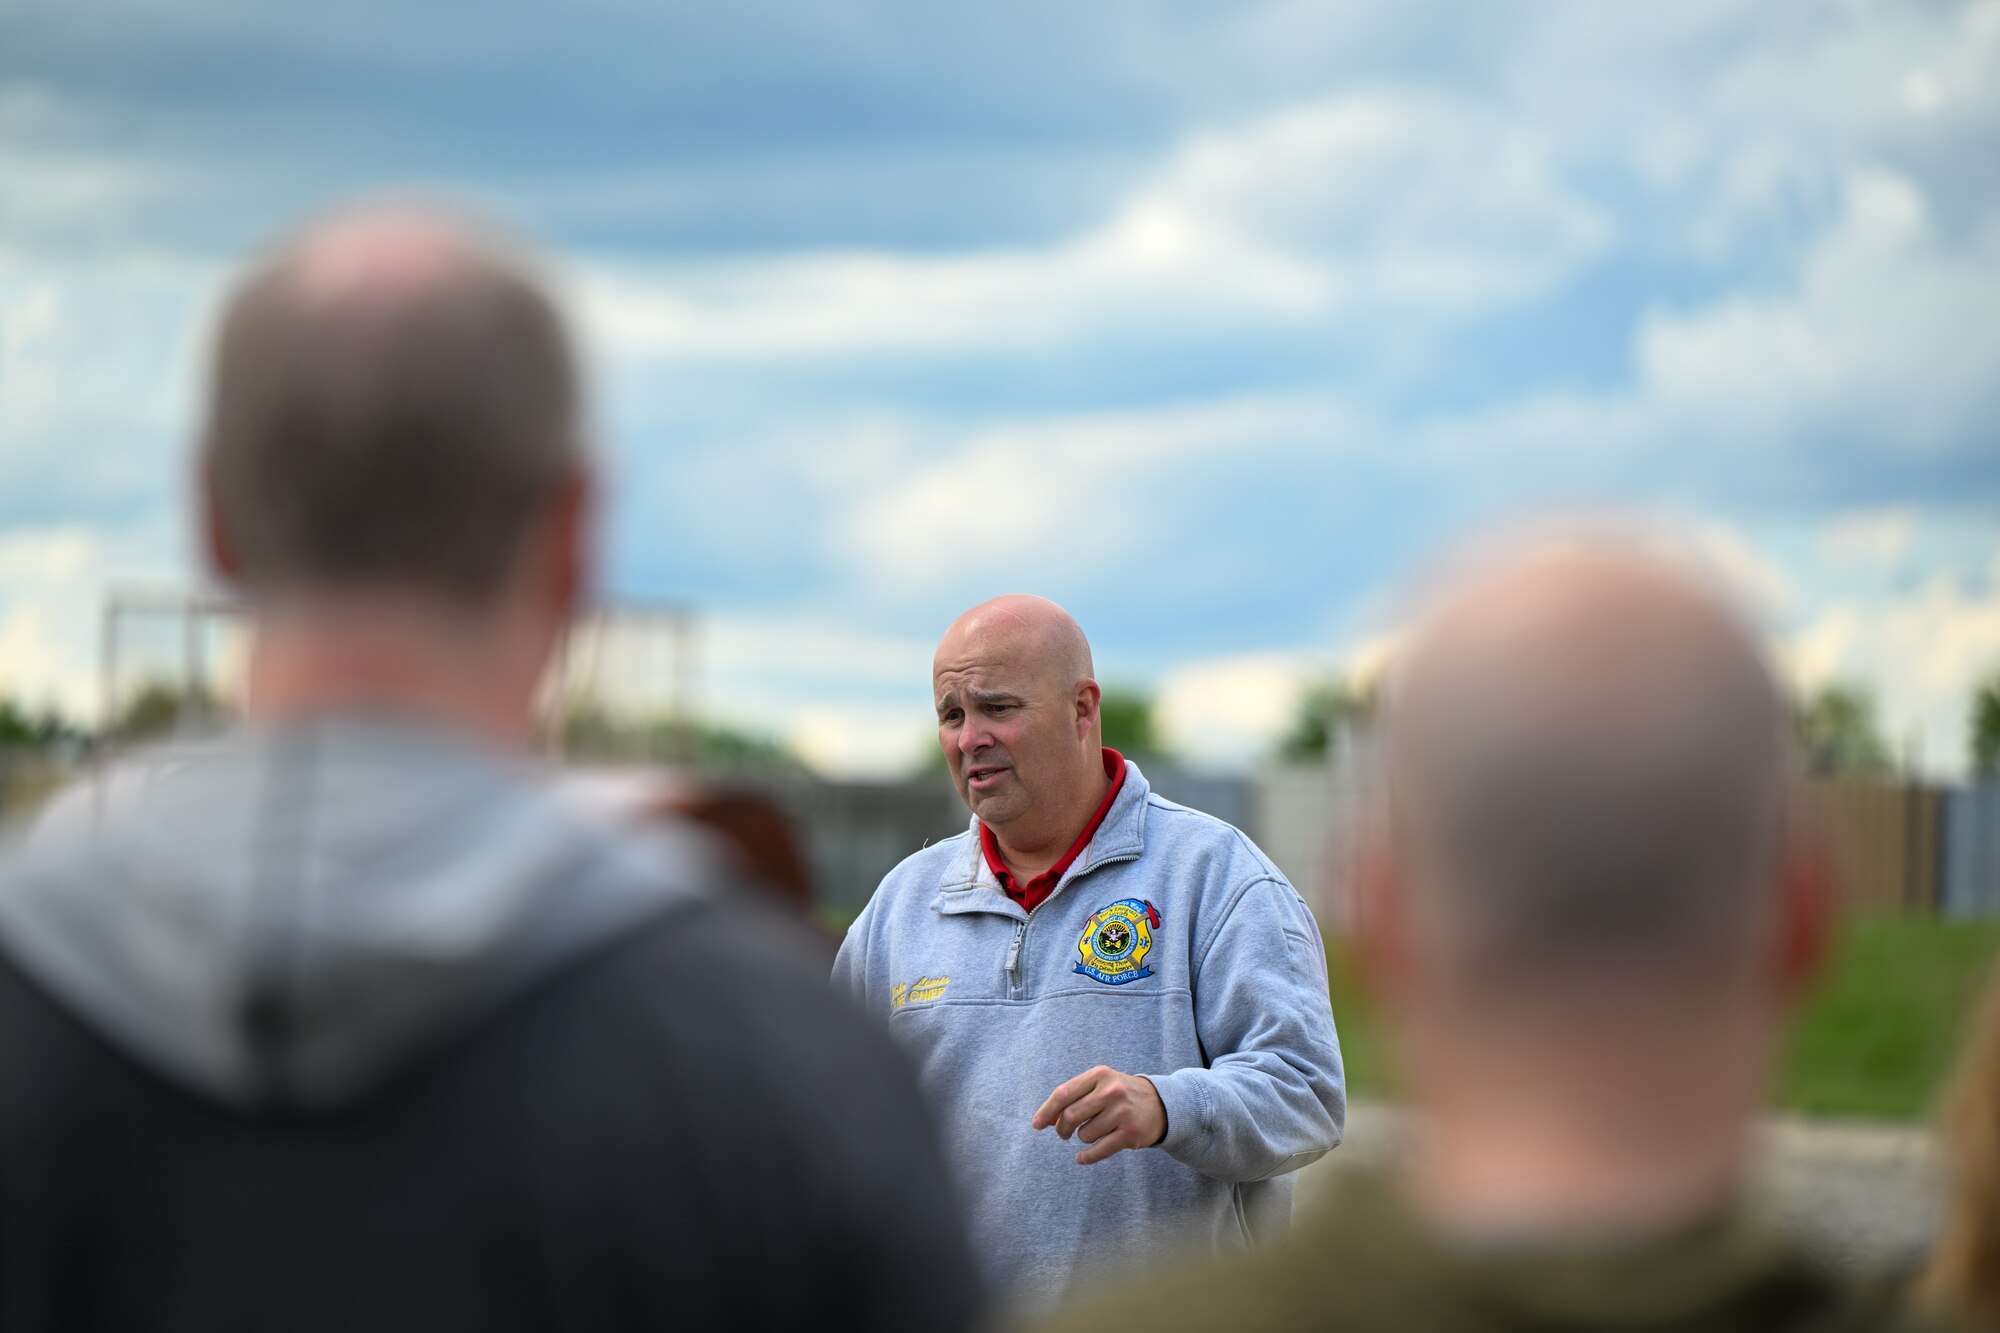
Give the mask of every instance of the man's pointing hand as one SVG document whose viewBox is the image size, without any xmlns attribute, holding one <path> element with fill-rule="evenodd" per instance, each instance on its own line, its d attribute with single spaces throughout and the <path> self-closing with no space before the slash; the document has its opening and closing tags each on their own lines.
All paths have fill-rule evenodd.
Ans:
<svg viewBox="0 0 2000 1333">
<path fill-rule="evenodd" d="M 1167 1130 L 1166 1111 L 1154 1085 L 1143 1076 L 1130 1075 L 1099 1065 L 1059 1085 L 1035 1113 L 1031 1122 L 1036 1131 L 1054 1126 L 1060 1138 L 1067 1140 L 1073 1135 L 1087 1146 L 1075 1156 L 1077 1165 L 1091 1165 L 1125 1149 L 1152 1147 L 1163 1141 Z"/>
</svg>

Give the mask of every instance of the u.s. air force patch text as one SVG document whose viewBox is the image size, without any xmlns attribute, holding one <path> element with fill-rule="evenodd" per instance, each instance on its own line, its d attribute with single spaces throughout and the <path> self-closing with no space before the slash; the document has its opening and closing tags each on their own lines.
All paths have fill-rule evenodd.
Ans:
<svg viewBox="0 0 2000 1333">
<path fill-rule="evenodd" d="M 1152 932 L 1159 927 L 1161 918 L 1156 908 L 1148 901 L 1128 898 L 1112 903 L 1088 917 L 1078 942 L 1080 960 L 1073 970 L 1105 984 L 1120 985 L 1152 974 L 1142 963 L 1152 947 Z"/>
</svg>

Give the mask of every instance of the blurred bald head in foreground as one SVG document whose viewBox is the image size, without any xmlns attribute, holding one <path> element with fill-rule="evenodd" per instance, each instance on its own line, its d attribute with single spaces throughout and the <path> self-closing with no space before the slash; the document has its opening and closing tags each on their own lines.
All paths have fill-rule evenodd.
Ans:
<svg viewBox="0 0 2000 1333">
<path fill-rule="evenodd" d="M 1749 633 L 1690 572 L 1634 550 L 1570 544 L 1518 552 L 1450 591 L 1410 640 L 1390 683 L 1383 736 L 1394 840 L 1413 912 L 1458 975 L 1508 988 L 1564 989 L 1609 971 L 1624 990 L 1640 968 L 1716 966 L 1742 952 L 1769 913 L 1781 828 L 1785 757 L 1781 697 Z"/>
<path fill-rule="evenodd" d="M 202 459 L 212 557 L 219 572 L 248 592 L 268 618 L 251 697 L 257 712 L 286 712 L 352 692 L 404 691 L 453 710 L 482 730 L 523 739 L 533 688 L 580 595 L 586 555 L 588 478 L 581 381 L 561 320 L 526 257 L 491 232 L 444 210 L 386 204 L 337 214 L 294 235 L 248 275 L 229 302 L 219 335 Z M 393 668 L 368 646 L 395 643 Z"/>
<path fill-rule="evenodd" d="M 1279 1248 L 1157 1275 L 1143 1293 L 1159 1329 L 1615 1329 L 1827 1333 L 1911 1327 L 1890 1285 L 1835 1272 L 1742 1208 L 1743 1175 L 1786 1013 L 1815 968 L 1825 925 L 1824 864 L 1789 818 L 1782 699 L 1752 633 L 1695 563 L 1668 551 L 1587 535 L 1516 544 L 1461 564 L 1416 619 L 1388 678 L 1379 735 L 1385 801 L 1356 884 L 1352 936 L 1404 1093 L 1397 1153 L 1336 1171 L 1321 1204 Z M 1133 1293 L 1116 1292 L 1054 1327 L 1084 1333 L 1132 1308 Z"/>
<path fill-rule="evenodd" d="M 1734 1193 L 1749 1120 L 1761 1100 L 1785 1009 L 1812 969 L 1822 928 L 1821 878 L 1786 824 L 1785 707 L 1753 634 L 1693 563 L 1663 552 L 1586 536 L 1502 550 L 1446 584 L 1406 643 L 1389 679 L 1381 738 L 1387 811 L 1358 905 L 1360 946 L 1393 1028 L 1412 1096 L 1436 1112 L 1436 1135 L 1413 1183 L 1444 1218 L 1476 1226 L 1635 1227 L 1698 1215 Z"/>
</svg>

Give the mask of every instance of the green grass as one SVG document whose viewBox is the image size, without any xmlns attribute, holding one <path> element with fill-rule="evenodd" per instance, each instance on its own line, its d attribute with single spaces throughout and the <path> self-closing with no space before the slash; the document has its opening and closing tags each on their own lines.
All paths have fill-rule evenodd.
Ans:
<svg viewBox="0 0 2000 1333">
<path fill-rule="evenodd" d="M 848 928 L 859 913 L 859 908 L 842 905 L 821 903 L 813 906 L 812 913 L 815 919 L 823 926 L 837 935 L 844 935 Z"/>
<path fill-rule="evenodd" d="M 1827 970 L 1800 1015 L 1781 1070 L 1777 1095 L 1780 1105 L 1803 1112 L 1902 1118 L 1927 1115 L 1956 1055 L 1962 1028 L 2000 947 L 2000 921 L 1959 922 L 1882 918 L 1852 921 L 1837 944 Z"/>
<path fill-rule="evenodd" d="M 1359 981 L 1359 970 L 1344 942 L 1329 931 L 1325 937 L 1332 1004 L 1341 1051 L 1346 1088 L 1350 1093 L 1381 1095 L 1392 1091 L 1386 1048 L 1372 1012 L 1367 993 Z"/>
<path fill-rule="evenodd" d="M 1962 1026 L 2000 949 L 2000 921 L 1954 922 L 1877 917 L 1852 921 L 1841 932 L 1822 975 L 1797 1017 L 1774 1090 L 1776 1105 L 1798 1113 L 1905 1119 L 1928 1116 L 1957 1051 Z M 1347 956 L 1336 941 L 1328 940 L 1334 1006 L 1351 1090 L 1379 1094 L 1390 1090 L 1382 1041 Z"/>
</svg>

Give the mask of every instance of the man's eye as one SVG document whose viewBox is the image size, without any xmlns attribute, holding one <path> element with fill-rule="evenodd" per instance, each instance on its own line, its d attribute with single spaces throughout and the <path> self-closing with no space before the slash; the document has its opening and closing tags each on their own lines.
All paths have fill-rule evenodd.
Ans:
<svg viewBox="0 0 2000 1333">
<path fill-rule="evenodd" d="M 988 712 L 993 715 L 1002 715 L 1010 711 L 1015 706 L 1003 704 L 995 704 L 988 707 Z"/>
<path fill-rule="evenodd" d="M 962 716 L 958 710 L 950 710 L 943 714 L 940 719 L 941 723 L 948 724 L 954 723 Z"/>
</svg>

